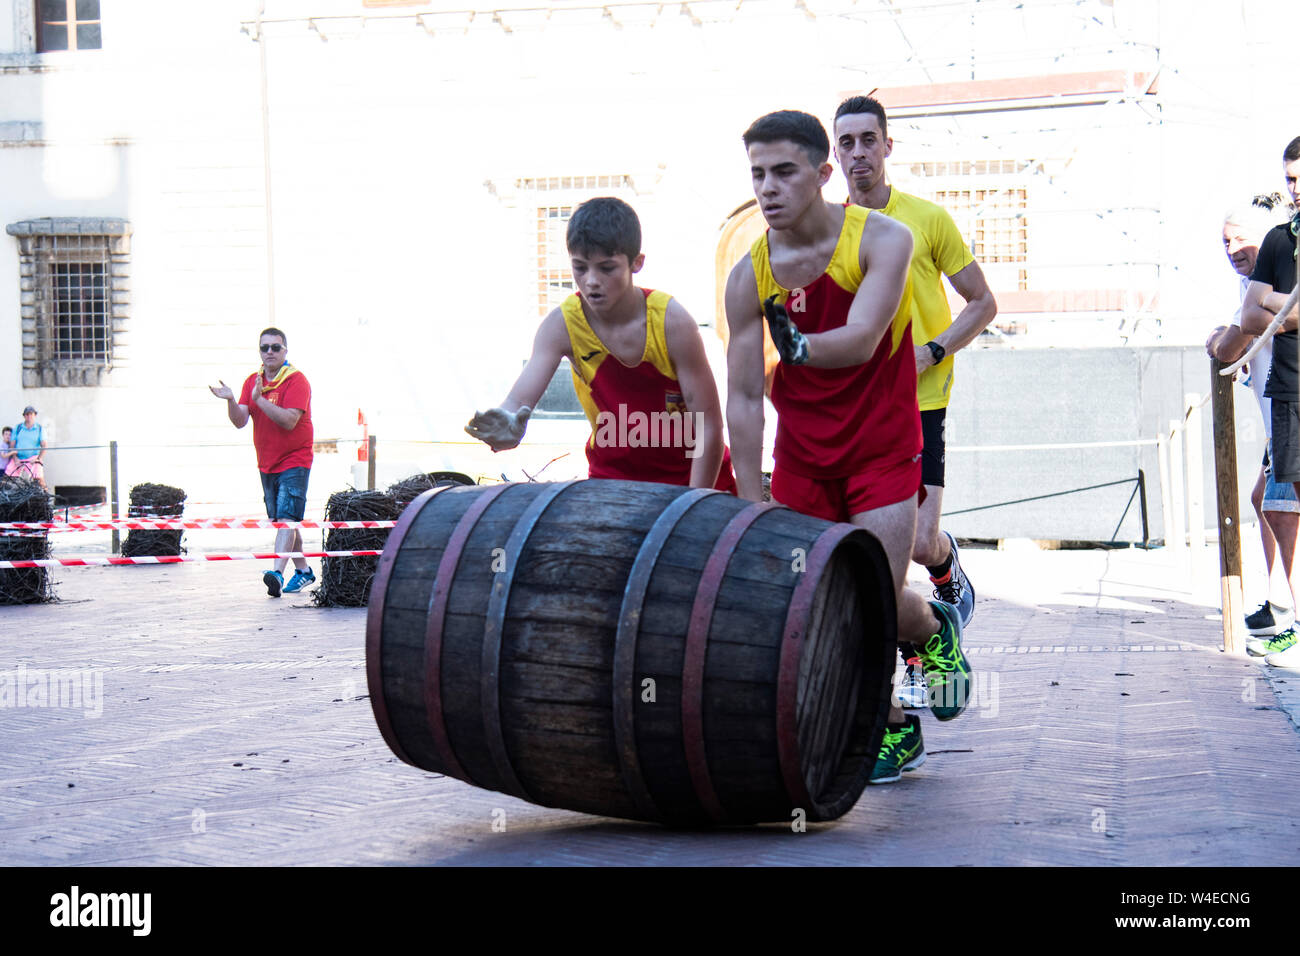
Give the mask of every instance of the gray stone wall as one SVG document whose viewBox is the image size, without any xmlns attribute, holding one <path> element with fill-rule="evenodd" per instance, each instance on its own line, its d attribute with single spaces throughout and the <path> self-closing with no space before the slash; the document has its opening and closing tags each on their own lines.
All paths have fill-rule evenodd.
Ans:
<svg viewBox="0 0 1300 956">
<path fill-rule="evenodd" d="M 1139 468 L 1145 472 L 1151 538 L 1164 539 L 1158 457 L 1155 445 L 1021 450 L 988 450 L 989 446 L 1056 445 L 1153 439 L 1169 430 L 1169 420 L 1183 418 L 1185 394 L 1207 395 L 1210 387 L 1210 361 L 1201 347 L 1125 349 L 969 350 L 958 355 L 957 377 L 948 417 L 947 477 L 944 500 L 945 528 L 963 537 L 1141 541 L 1141 526 L 1137 499 L 1120 523 L 1135 482 L 976 511 L 970 509 L 1136 478 Z M 1252 520 L 1249 497 L 1264 447 L 1264 433 L 1254 397 L 1246 388 L 1233 388 L 1237 428 L 1239 503 L 1242 521 Z M 1216 526 L 1211 406 L 1201 408 L 1202 492 L 1208 530 Z"/>
</svg>

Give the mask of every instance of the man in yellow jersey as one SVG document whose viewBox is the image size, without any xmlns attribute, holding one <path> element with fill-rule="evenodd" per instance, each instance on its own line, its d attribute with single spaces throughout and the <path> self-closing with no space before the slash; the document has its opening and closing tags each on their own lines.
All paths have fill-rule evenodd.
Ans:
<svg viewBox="0 0 1300 956">
<path fill-rule="evenodd" d="M 640 223 L 633 208 L 614 197 L 597 197 L 578 206 L 568 224 L 566 237 L 576 292 L 544 319 L 535 337 L 532 356 L 501 406 L 477 413 L 464 430 L 499 452 L 519 445 L 531 413 L 564 356 L 570 359 L 575 390 L 593 429 L 586 448 L 590 478 L 634 480 L 734 490 L 733 472 L 722 440 L 722 415 L 714 380 L 696 322 L 677 301 L 662 291 L 637 288 L 632 280 L 643 264 Z"/>
<path fill-rule="evenodd" d="M 911 228 L 914 244 L 910 273 L 915 307 L 913 334 L 920 410 L 924 439 L 923 474 L 926 496 L 919 510 L 912 560 L 928 569 L 936 598 L 957 607 L 965 629 L 973 615 L 975 594 L 961 566 L 954 537 L 940 528 L 945 469 L 945 421 L 953 379 L 953 354 L 974 340 L 993 320 L 998 308 L 978 262 L 974 259 L 950 215 L 938 205 L 891 187 L 886 177 L 884 160 L 892 151 L 884 107 L 869 96 L 853 96 L 839 104 L 834 122 L 836 156 L 847 181 L 853 204 L 879 210 Z M 903 648 L 908 664 L 907 679 L 900 692 L 905 702 L 920 707 L 925 696 L 914 654 Z M 952 318 L 941 276 L 945 274 L 966 303 L 956 319 Z"/>
</svg>

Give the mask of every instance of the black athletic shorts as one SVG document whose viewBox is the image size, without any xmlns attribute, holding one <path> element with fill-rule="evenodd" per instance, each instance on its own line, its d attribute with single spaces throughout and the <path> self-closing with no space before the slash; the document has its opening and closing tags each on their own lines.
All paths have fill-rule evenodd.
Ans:
<svg viewBox="0 0 1300 956">
<path fill-rule="evenodd" d="M 1273 438 L 1272 439 L 1273 479 L 1279 483 L 1289 483 L 1300 482 L 1300 407 L 1297 403 L 1284 401 L 1274 398 L 1271 405 Z"/>
<path fill-rule="evenodd" d="M 930 410 L 922 410 L 920 414 L 924 444 L 922 458 L 922 484 L 943 488 L 945 475 L 945 440 L 946 408 Z"/>
</svg>

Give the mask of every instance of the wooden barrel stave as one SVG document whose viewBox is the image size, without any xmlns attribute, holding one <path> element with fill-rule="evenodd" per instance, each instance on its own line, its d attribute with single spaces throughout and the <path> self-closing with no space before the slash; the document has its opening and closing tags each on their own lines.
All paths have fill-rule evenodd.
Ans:
<svg viewBox="0 0 1300 956">
<path fill-rule="evenodd" d="M 723 499 L 701 503 L 686 516 L 670 539 L 648 589 L 639 652 L 638 672 L 653 676 L 662 692 L 658 701 L 667 707 L 641 705 L 637 711 L 638 737 L 657 755 L 651 792 L 670 818 L 699 823 L 707 819 L 683 753 L 682 674 L 685 661 L 685 636 L 702 575 L 724 529 L 734 517 L 749 508 L 749 502 Z M 774 754 L 770 703 L 766 720 L 758 711 L 763 705 L 751 681 L 733 679 L 751 677 L 760 684 L 773 681 L 778 659 L 779 634 L 764 634 L 772 609 L 787 591 L 771 583 L 772 564 L 741 576 L 732 576 L 734 553 L 714 599 L 713 623 L 735 608 L 746 618 L 743 622 L 729 621 L 733 628 L 711 627 L 704 658 L 701 703 L 706 731 L 705 752 L 711 778 L 715 758 L 722 757 L 723 784 L 743 793 L 758 785 L 768 790 L 781 780 L 772 778 L 770 763 Z M 743 768 L 726 762 L 739 746 L 745 752 L 735 759 Z M 672 782 L 670 787 L 660 788 L 666 760 L 671 771 L 662 783 Z M 752 763 L 765 760 L 770 764 L 756 769 Z M 757 520 L 746 532 L 747 537 L 758 525 Z M 651 709 L 657 717 L 647 721 Z M 716 793 L 720 781 L 712 780 Z"/>
<path fill-rule="evenodd" d="M 806 548 L 807 528 L 793 542 L 781 532 L 790 527 L 779 510 L 771 510 L 760 515 L 746 530 L 728 558 L 725 575 L 717 587 L 710 627 L 710 644 L 705 663 L 704 728 L 711 780 L 727 819 L 745 822 L 789 816 L 791 799 L 785 791 L 776 743 L 776 727 L 770 716 L 777 710 L 777 679 L 787 605 L 802 572 L 795 569 L 791 550 L 798 543 Z M 730 669 L 732 653 L 760 666 L 752 676 Z"/>
<path fill-rule="evenodd" d="M 448 594 L 448 607 L 444 635 L 442 684 L 447 701 L 446 720 L 450 745 L 476 784 L 511 793 L 515 788 L 493 755 L 497 727 L 489 724 L 486 691 L 501 695 L 501 668 L 505 665 L 508 642 L 503 632 L 496 680 L 484 679 L 485 648 L 490 651 L 485 634 L 490 592 L 508 570 L 518 571 L 517 556 L 508 553 L 511 537 L 519 523 L 541 494 L 554 486 L 540 485 L 510 485 L 481 517 L 465 541 L 456 575 Z M 513 752 L 503 726 L 500 730 L 507 754 L 506 772 L 511 772 L 515 761 L 508 756 Z M 542 803 L 530 790 L 521 794 Z M 502 713 L 500 699 L 495 710 Z"/>
<path fill-rule="evenodd" d="M 521 776 L 527 776 L 531 795 L 541 803 L 568 806 L 589 812 L 633 817 L 638 812 L 626 791 L 618 763 L 612 728 L 614 644 L 609 640 L 626 581 L 646 529 L 672 495 L 646 495 L 633 488 L 621 488 L 609 521 L 592 524 L 590 504 L 584 503 L 581 488 L 557 499 L 546 512 L 547 524 L 539 525 L 520 553 L 507 614 L 509 646 L 503 650 L 502 687 L 503 728 Z M 539 620 L 564 627 L 535 630 L 532 623 Z"/>
<path fill-rule="evenodd" d="M 569 640 L 571 629 L 564 621 L 532 619 L 526 622 L 517 622 L 511 633 L 512 643 L 512 660 L 537 662 L 541 664 L 550 663 L 568 667 L 596 670 L 607 667 L 610 655 L 608 648 L 591 642 L 574 642 Z"/>
<path fill-rule="evenodd" d="M 440 659 L 427 661 L 431 673 L 438 673 L 444 726 L 448 745 L 470 781 L 490 789 L 508 789 L 493 760 L 483 719 L 482 688 L 482 656 L 484 637 L 484 611 L 492 574 L 492 546 L 488 542 L 503 541 L 532 498 L 519 486 L 488 489 L 452 489 L 441 494 L 462 496 L 471 500 L 480 494 L 497 493 L 490 506 L 475 517 L 460 507 L 438 527 L 427 531 L 450 541 L 448 559 L 456 562 L 452 579 L 445 583 Z"/>
<path fill-rule="evenodd" d="M 425 687 L 429 600 L 448 537 L 440 530 L 450 522 L 452 526 L 472 505 L 476 496 L 467 493 L 444 501 L 439 498 L 447 490 L 424 493 L 410 503 L 406 511 L 414 517 L 403 535 L 390 535 L 390 544 L 397 538 L 398 548 L 383 590 L 382 620 L 383 646 L 381 670 L 384 686 L 390 689 L 385 698 L 393 731 L 402 741 L 407 757 L 418 766 L 447 774 L 453 771 L 445 765 L 430 732 Z M 428 507 L 436 498 L 438 507 Z"/>
<path fill-rule="evenodd" d="M 729 496 L 713 496 L 697 502 L 680 519 L 668 537 L 650 575 L 643 604 L 640 630 L 637 637 L 635 675 L 635 736 L 642 765 L 654 770 L 645 774 L 647 788 L 662 818 L 679 825 L 701 825 L 709 822 L 690 774 L 683 746 L 682 697 L 687 632 L 700 577 L 721 531 L 732 517 L 748 505 Z M 641 695 L 644 680 L 654 680 L 655 700 L 647 703 Z"/>
<path fill-rule="evenodd" d="M 686 632 L 701 573 L 725 525 L 749 504 L 716 494 L 693 503 L 672 531 L 650 576 L 636 641 L 631 687 L 612 686 L 614 648 L 611 637 L 630 570 L 649 526 L 682 489 L 651 485 L 611 489 L 609 482 L 583 482 L 555 497 L 522 548 L 506 608 L 497 685 L 503 737 L 513 771 L 534 801 L 602 814 L 683 823 L 705 822 L 701 802 L 682 756 L 681 694 Z M 794 582 L 792 549 L 812 547 L 806 519 L 780 509 L 763 513 L 748 527 L 718 587 L 704 661 L 702 705 L 709 773 L 728 820 L 789 819 L 790 806 L 775 748 L 775 711 L 786 602 Z M 510 487 L 485 511 L 465 544 L 448 596 L 442 637 L 441 692 L 447 734 L 469 780 L 490 789 L 504 789 L 486 747 L 480 689 L 485 597 L 493 582 L 493 549 L 504 547 L 518 519 L 544 485 Z M 447 773 L 430 742 L 427 715 L 421 714 L 423 661 L 413 680 L 409 663 L 424 654 L 420 600 L 428 612 L 432 573 L 443 559 L 442 547 L 470 504 L 450 500 L 458 491 L 451 488 L 437 510 L 417 516 L 406 538 L 420 537 L 420 547 L 403 548 L 383 599 L 385 703 L 404 748 L 416 764 Z M 839 674 L 802 675 L 799 711 L 801 745 L 817 744 L 811 725 L 821 726 L 822 746 L 841 747 L 857 764 L 805 768 L 815 790 L 850 787 L 878 745 L 880 707 L 866 707 L 834 735 L 816 706 L 828 693 L 839 700 L 839 713 L 853 710 Z M 654 805 L 650 814 L 630 798 L 611 731 L 611 708 L 619 694 L 632 695 L 636 751 Z M 894 653 L 881 642 L 874 675 L 858 682 L 869 692 Z M 655 702 L 641 700 L 643 678 L 655 678 Z M 463 498 L 473 498 L 484 489 L 463 489 Z M 871 571 L 869 560 L 860 559 L 859 572 Z M 859 616 L 872 616 L 869 600 Z"/>
</svg>

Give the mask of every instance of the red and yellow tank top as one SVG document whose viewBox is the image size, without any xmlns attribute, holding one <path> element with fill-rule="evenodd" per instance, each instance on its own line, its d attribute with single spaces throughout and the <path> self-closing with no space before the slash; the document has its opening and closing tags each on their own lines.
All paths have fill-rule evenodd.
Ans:
<svg viewBox="0 0 1300 956">
<path fill-rule="evenodd" d="M 667 348 L 665 325 L 666 308 L 672 297 L 661 291 L 641 289 L 646 299 L 645 347 L 639 363 L 628 367 L 612 354 L 587 322 L 579 295 L 571 295 L 560 305 L 571 345 L 573 386 L 593 430 L 586 446 L 590 478 L 622 479 L 688 485 L 693 459 L 686 454 L 699 440 L 696 416 L 690 415 Z M 734 477 L 726 450 L 715 488 L 734 490 Z"/>
<path fill-rule="evenodd" d="M 916 457 L 923 450 L 911 325 L 913 307 L 910 280 L 889 328 L 872 356 L 865 364 L 835 369 L 778 364 L 770 396 L 778 416 L 774 455 L 777 466 L 808 478 L 839 478 L 861 472 L 869 461 Z M 863 277 L 859 253 L 862 234 L 871 210 L 849 205 L 846 209 L 840 236 L 826 271 L 803 290 L 787 290 L 772 275 L 766 231 L 750 248 L 760 302 L 773 295 L 786 306 L 795 324 L 804 333 L 826 332 L 846 325 L 850 305 Z"/>
</svg>

